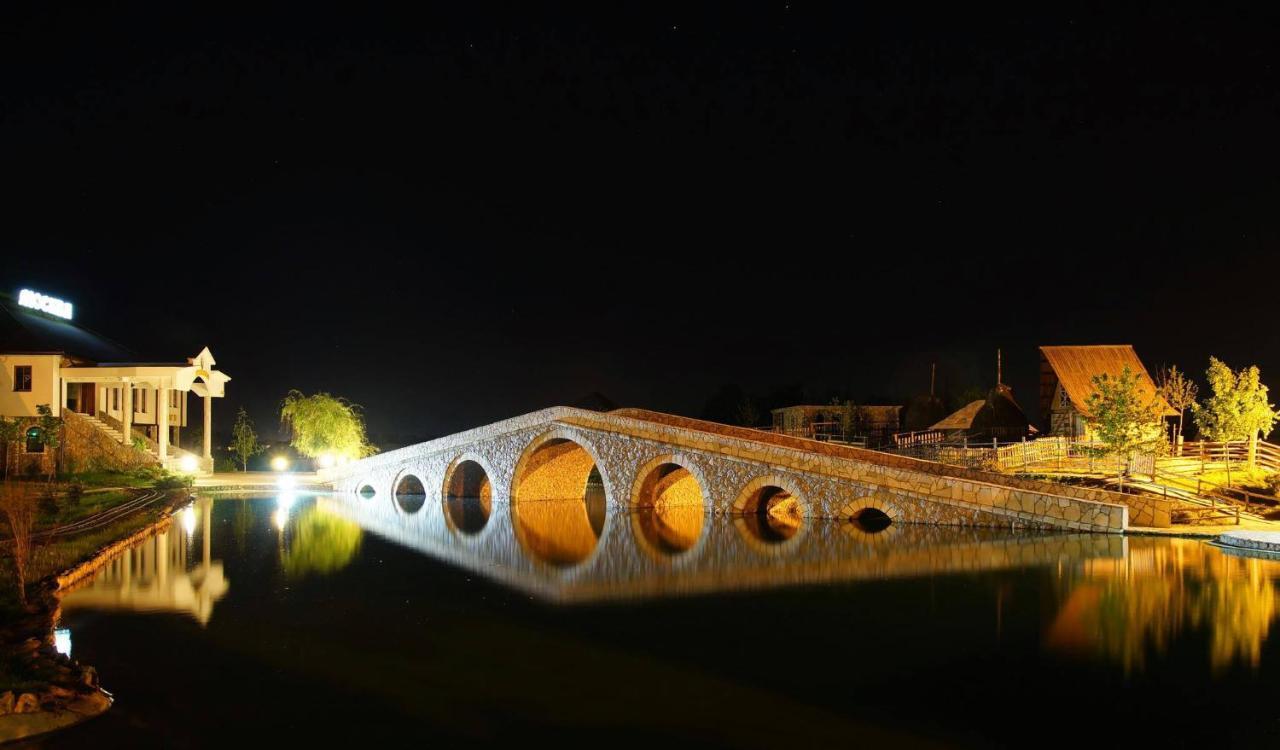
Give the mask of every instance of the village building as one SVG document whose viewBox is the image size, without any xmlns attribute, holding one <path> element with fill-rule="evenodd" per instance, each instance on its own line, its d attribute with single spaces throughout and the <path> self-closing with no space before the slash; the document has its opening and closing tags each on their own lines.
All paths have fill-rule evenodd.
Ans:
<svg viewBox="0 0 1280 750">
<path fill-rule="evenodd" d="M 182 361 L 157 361 L 141 358 L 123 346 L 73 321 L 74 307 L 69 303 L 24 289 L 15 296 L 0 294 L 0 416 L 21 419 L 28 425 L 18 451 L 19 458 L 44 452 L 37 422 L 40 406 L 47 406 L 52 416 L 64 418 L 69 432 L 79 435 L 78 448 L 111 440 L 128 450 L 139 450 L 167 469 L 189 471 L 212 471 L 211 429 L 212 399 L 223 397 L 229 376 L 215 369 L 215 360 L 207 348 Z M 195 393 L 202 401 L 203 443 L 200 455 L 179 450 L 180 430 L 189 424 L 189 393 Z"/>
<path fill-rule="evenodd" d="M 1093 378 L 1102 375 L 1117 379 L 1127 367 L 1137 378 L 1138 389 L 1143 402 L 1154 403 L 1162 416 L 1175 416 L 1176 412 L 1159 396 L 1157 386 L 1131 345 L 1090 345 L 1086 346 L 1040 346 L 1040 375 L 1039 402 L 1041 417 L 1049 435 L 1086 439 L 1090 436 L 1088 421 L 1091 416 L 1086 402 L 1094 392 Z"/>
<path fill-rule="evenodd" d="M 997 440 L 1001 442 L 1017 441 L 1034 433 L 1036 429 L 1029 424 L 1027 417 L 1014 398 L 1011 387 L 1001 383 L 989 391 L 986 398 L 972 401 L 930 427 L 930 431 L 943 432 L 946 440 Z"/>
<path fill-rule="evenodd" d="M 885 439 L 901 429 L 902 405 L 860 405 L 859 404 L 800 405 L 778 408 L 771 411 L 773 432 L 810 439 L 839 441 L 854 437 L 877 441 Z"/>
</svg>

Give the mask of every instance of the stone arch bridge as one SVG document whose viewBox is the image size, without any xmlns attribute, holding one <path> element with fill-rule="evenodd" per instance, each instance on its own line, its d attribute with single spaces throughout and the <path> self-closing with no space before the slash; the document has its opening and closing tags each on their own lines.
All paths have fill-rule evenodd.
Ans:
<svg viewBox="0 0 1280 750">
<path fill-rule="evenodd" d="M 607 516 L 640 508 L 662 509 L 667 515 L 652 525 L 651 544 L 677 546 L 695 543 L 705 514 L 736 516 L 760 525 L 762 535 L 782 538 L 810 518 L 874 519 L 883 522 L 1117 533 L 1128 528 L 1131 510 L 1124 495 L 954 467 L 905 457 L 634 409 L 603 413 L 565 407 L 554 407 L 364 459 L 323 472 L 320 479 L 356 502 L 390 502 L 398 514 L 443 513 L 450 528 L 466 532 L 495 513 L 510 513 L 524 544 L 542 549 L 548 559 L 572 561 L 592 529 L 597 537 Z M 577 503 L 551 502 L 577 498 Z"/>
</svg>

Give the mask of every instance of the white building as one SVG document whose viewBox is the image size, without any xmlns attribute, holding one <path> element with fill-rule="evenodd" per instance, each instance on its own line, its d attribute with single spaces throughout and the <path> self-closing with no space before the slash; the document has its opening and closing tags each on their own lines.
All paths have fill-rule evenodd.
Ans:
<svg viewBox="0 0 1280 750">
<path fill-rule="evenodd" d="M 48 405 L 54 416 L 84 415 L 88 421 L 121 442 L 132 446 L 138 437 L 166 468 L 191 468 L 191 456 L 177 448 L 181 428 L 187 426 L 189 417 L 188 393 L 194 393 L 202 400 L 203 450 L 194 462 L 203 471 L 212 471 L 211 436 L 212 399 L 222 397 L 229 376 L 214 369 L 215 361 L 208 348 L 181 362 L 142 361 L 126 348 L 72 321 L 73 305 L 25 290 L 13 296 L 0 294 L 0 416 L 30 418 L 38 416 L 37 406 Z M 19 450 L 38 450 L 38 440 L 24 441 Z"/>
</svg>

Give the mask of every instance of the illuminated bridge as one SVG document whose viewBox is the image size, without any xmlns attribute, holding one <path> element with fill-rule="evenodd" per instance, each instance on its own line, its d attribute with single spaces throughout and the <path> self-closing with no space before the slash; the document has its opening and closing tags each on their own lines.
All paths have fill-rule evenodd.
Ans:
<svg viewBox="0 0 1280 750">
<path fill-rule="evenodd" d="M 487 524 L 492 514 L 507 513 L 520 544 L 540 559 L 558 565 L 574 565 L 590 557 L 608 528 L 627 518 L 639 542 L 660 552 L 678 553 L 698 545 L 708 515 L 733 518 L 764 546 L 782 548 L 803 535 L 811 519 L 846 519 L 873 529 L 890 523 L 1120 533 L 1142 509 L 1125 505 L 1126 495 L 1031 480 L 641 410 L 625 409 L 604 413 L 557 406 L 372 457 L 323 472 L 322 478 L 354 506 L 418 524 L 434 518 L 456 535 L 479 543 L 495 524 Z"/>
</svg>

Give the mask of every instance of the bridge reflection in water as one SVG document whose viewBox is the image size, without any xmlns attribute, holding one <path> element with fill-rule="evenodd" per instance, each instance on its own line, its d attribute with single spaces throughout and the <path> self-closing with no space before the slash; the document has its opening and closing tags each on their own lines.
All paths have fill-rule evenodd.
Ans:
<svg viewBox="0 0 1280 750">
<path fill-rule="evenodd" d="M 1065 656 L 1115 662 L 1128 671 L 1141 671 L 1194 632 L 1207 635 L 1205 659 L 1216 670 L 1237 664 L 1257 666 L 1277 613 L 1280 561 L 1236 557 L 1201 541 L 1099 534 L 1062 534 L 908 524 L 877 525 L 791 516 L 784 492 L 762 492 L 758 508 L 738 516 L 709 515 L 700 500 L 695 477 L 677 465 L 657 466 L 628 511 L 608 510 L 588 468 L 579 498 L 550 482 L 522 486 L 519 505 L 494 505 L 483 472 L 470 471 L 463 462 L 439 494 L 392 498 L 344 493 L 299 500 L 288 494 L 265 500 L 202 498 L 180 514 L 172 527 L 115 556 L 90 579 L 62 596 L 63 610 L 98 609 L 185 613 L 204 624 L 230 589 L 221 561 L 212 559 L 211 550 L 244 555 L 243 537 L 270 533 L 277 548 L 277 574 L 287 579 L 322 578 L 359 563 L 365 531 L 548 602 L 580 604 L 859 581 L 1003 571 L 1036 578 L 1055 604 L 1043 616 L 1043 648 Z M 212 523 L 214 502 L 233 504 L 231 523 Z M 263 502 L 272 503 L 271 512 L 249 512 Z M 992 592 L 977 586 L 975 597 L 990 597 Z M 233 533 L 236 546 L 215 537 Z"/>
<path fill-rule="evenodd" d="M 658 468 L 640 488 L 637 504 L 627 511 L 604 511 L 604 499 L 591 483 L 589 464 L 571 482 L 585 489 L 578 498 L 553 483 L 526 483 L 517 488 L 517 502 L 509 506 L 489 506 L 477 491 L 469 498 L 460 491 L 414 500 L 406 505 L 421 509 L 406 513 L 403 499 L 343 493 L 317 497 L 317 509 L 349 519 L 368 531 L 505 585 L 554 602 L 590 602 L 845 581 L 1074 564 L 1083 559 L 1123 559 L 1127 539 L 1115 535 L 1019 533 L 998 529 L 896 524 L 876 527 L 855 522 L 800 518 L 793 513 L 786 492 L 776 488 L 760 494 L 759 508 L 735 517 L 708 515 L 693 475 L 673 463 Z M 483 526 L 462 528 L 457 519 L 466 512 L 485 519 Z"/>
</svg>

